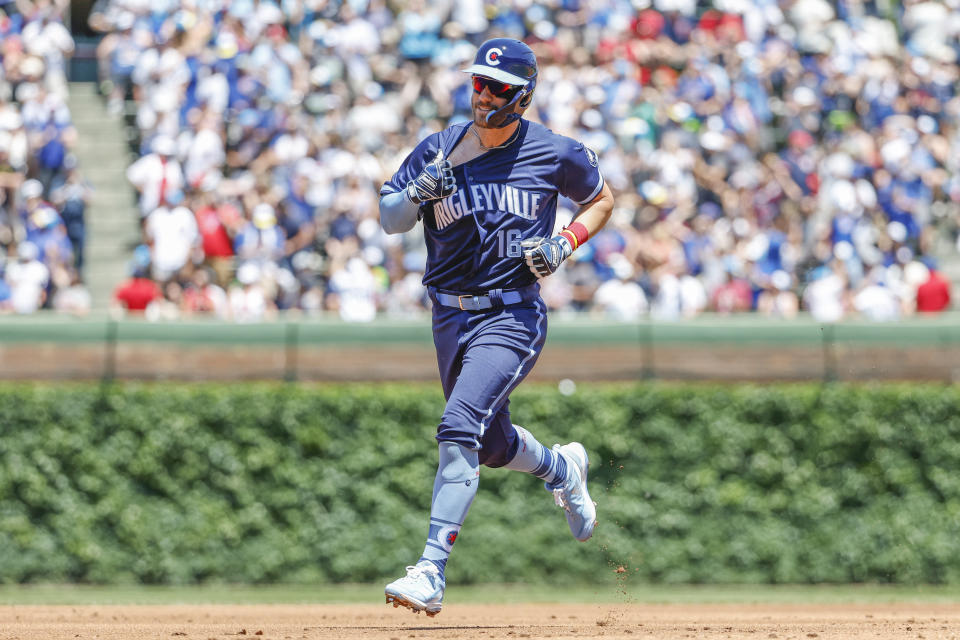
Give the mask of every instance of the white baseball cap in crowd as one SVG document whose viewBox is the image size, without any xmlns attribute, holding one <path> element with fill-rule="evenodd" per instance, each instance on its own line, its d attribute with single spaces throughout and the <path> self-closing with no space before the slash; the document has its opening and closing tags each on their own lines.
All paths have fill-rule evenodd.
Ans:
<svg viewBox="0 0 960 640">
<path fill-rule="evenodd" d="M 790 288 L 792 284 L 792 278 L 788 272 L 778 269 L 771 274 L 771 284 L 776 288 L 780 290 L 786 290 Z"/>
<path fill-rule="evenodd" d="M 152 151 L 160 155 L 171 156 L 175 154 L 176 150 L 176 143 L 170 136 L 160 135 L 153 140 L 151 146 Z"/>
<path fill-rule="evenodd" d="M 37 179 L 29 179 L 23 183 L 20 190 L 21 196 L 25 199 L 39 198 L 43 192 L 43 186 Z"/>
<path fill-rule="evenodd" d="M 268 229 L 276 224 L 276 217 L 274 208 L 270 204 L 264 203 L 260 203 L 253 208 L 252 220 L 255 226 L 259 229 Z"/>
<path fill-rule="evenodd" d="M 119 31 L 125 31 L 133 28 L 137 17 L 131 11 L 120 11 L 115 15 L 114 22 L 115 28 Z"/>
<path fill-rule="evenodd" d="M 32 242 L 26 241 L 19 244 L 18 249 L 18 258 L 25 261 L 31 261 L 37 258 L 39 254 L 39 248 Z"/>
<path fill-rule="evenodd" d="M 237 279 L 241 284 L 246 285 L 253 284 L 259 280 L 260 276 L 260 269 L 257 264 L 250 262 L 246 262 L 241 265 L 237 271 Z"/>
<path fill-rule="evenodd" d="M 46 229 L 55 225 L 59 220 L 59 216 L 57 212 L 53 207 L 42 204 L 34 210 L 30 218 L 30 222 L 38 229 Z"/>
</svg>

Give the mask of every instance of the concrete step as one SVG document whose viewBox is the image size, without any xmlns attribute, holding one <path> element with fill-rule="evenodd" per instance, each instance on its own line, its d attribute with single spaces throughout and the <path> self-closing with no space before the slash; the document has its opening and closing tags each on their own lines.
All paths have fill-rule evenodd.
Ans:
<svg viewBox="0 0 960 640">
<path fill-rule="evenodd" d="M 91 202 L 89 208 L 91 212 L 91 217 L 100 217 L 111 218 L 122 214 L 136 220 L 138 216 L 138 209 L 134 195 L 128 191 L 105 191 L 103 192 L 98 192 Z"/>
<path fill-rule="evenodd" d="M 110 234 L 119 233 L 124 234 L 139 233 L 139 228 L 138 218 L 134 216 L 115 216 L 117 217 L 104 218 L 98 217 L 88 219 L 86 225 L 88 229 Z"/>
<path fill-rule="evenodd" d="M 126 166 L 115 162 L 115 166 L 102 166 L 84 170 L 84 175 L 93 187 L 96 193 L 102 192 L 107 193 L 119 193 L 125 191 L 129 192 L 134 190 L 133 186 L 126 179 Z M 82 159 L 78 158 L 81 167 L 85 166 Z"/>
<path fill-rule="evenodd" d="M 95 189 L 108 192 L 124 190 L 131 191 L 135 188 L 126 178 L 126 172 L 128 165 L 125 154 L 113 154 L 105 156 L 114 159 L 104 160 L 104 156 L 91 159 L 89 170 L 84 171 L 84 175 L 90 182 Z M 82 158 L 78 156 L 78 160 L 82 162 Z"/>
<path fill-rule="evenodd" d="M 84 174 L 92 183 L 106 185 L 113 184 L 128 184 L 126 177 L 126 170 L 133 160 L 126 148 L 121 151 L 115 151 L 111 153 L 94 154 L 89 152 L 87 156 L 91 165 L 84 170 Z M 83 160 L 83 155 L 77 154 L 78 160 Z"/>
<path fill-rule="evenodd" d="M 138 239 L 130 238 L 119 238 L 112 236 L 109 242 L 102 240 L 94 240 L 88 237 L 85 246 L 89 257 L 89 261 L 102 261 L 107 262 L 126 261 L 130 259 L 132 250 L 139 243 Z"/>
<path fill-rule="evenodd" d="M 105 169 L 94 172 L 101 177 L 91 177 L 84 174 L 91 183 L 94 189 L 93 197 L 96 202 L 104 201 L 111 202 L 117 201 L 122 197 L 127 197 L 130 203 L 134 203 L 136 198 L 136 191 L 132 184 L 128 182 L 122 172 L 119 176 L 111 171 Z"/>
<path fill-rule="evenodd" d="M 86 219 L 88 232 L 86 241 L 84 275 L 96 310 L 106 309 L 117 284 L 127 277 L 133 247 L 140 242 L 139 218 L 134 191 L 125 178 L 126 169 L 136 157 L 130 153 L 128 127 L 123 117 L 108 115 L 104 99 L 98 94 L 94 83 L 71 83 L 69 103 L 74 125 L 78 132 L 78 143 L 75 151 L 81 171 L 94 188 Z"/>
<path fill-rule="evenodd" d="M 136 191 L 132 184 L 127 181 L 122 171 L 120 175 L 114 174 L 105 169 L 94 172 L 101 176 L 98 178 L 85 175 L 90 182 L 94 190 L 93 197 L 97 202 L 104 201 L 113 202 L 119 199 L 123 195 L 127 197 L 131 203 L 135 202 L 136 195 Z M 108 173 L 112 174 L 109 176 L 105 175 Z"/>
<path fill-rule="evenodd" d="M 139 222 L 137 216 L 131 215 L 129 216 L 113 216 L 109 217 L 93 216 L 88 217 L 86 221 L 87 228 L 109 234 L 122 233 L 120 234 L 139 233 Z"/>
<path fill-rule="evenodd" d="M 108 114 L 105 109 L 104 103 L 98 100 L 89 102 L 78 102 L 74 101 L 67 104 L 70 109 L 72 123 L 73 122 L 76 126 L 78 123 L 83 125 L 112 124 L 116 126 L 124 125 L 124 121 L 122 117 Z"/>
<path fill-rule="evenodd" d="M 71 111 L 71 117 L 75 121 L 81 118 L 89 118 L 96 117 L 101 119 L 115 117 L 107 113 L 105 109 L 105 103 L 100 97 L 76 96 L 78 97 L 71 96 L 67 103 Z"/>
<path fill-rule="evenodd" d="M 90 204 L 91 208 L 96 208 L 99 213 L 106 213 L 117 210 L 125 210 L 136 211 L 136 198 L 134 190 L 126 184 L 122 189 L 115 186 L 97 188 L 92 197 Z"/>
<path fill-rule="evenodd" d="M 116 249 L 115 253 L 123 253 L 131 243 L 140 243 L 142 236 L 142 232 L 132 224 L 126 222 L 122 224 L 104 225 L 103 224 L 87 225 L 89 231 L 87 239 L 88 246 L 95 244 L 107 248 L 112 246 Z"/>
<path fill-rule="evenodd" d="M 118 196 L 109 198 L 96 200 L 89 209 L 88 220 L 97 219 L 102 219 L 109 222 L 124 221 L 128 221 L 132 224 L 139 219 L 139 213 L 137 208 L 130 197 L 122 197 Z"/>
<path fill-rule="evenodd" d="M 112 293 L 116 288 L 129 274 L 129 270 L 126 268 L 119 269 L 108 272 L 94 272 L 84 268 L 84 278 L 91 292 L 92 302 L 91 306 L 94 310 L 101 311 L 108 308 L 112 297 Z M 105 285 L 94 290 L 90 284 L 94 279 L 108 284 Z"/>
<path fill-rule="evenodd" d="M 70 85 L 68 100 L 69 103 L 82 102 L 94 100 L 102 101 L 103 99 L 100 95 L 96 86 L 92 83 L 74 83 Z"/>
<path fill-rule="evenodd" d="M 131 154 L 131 148 L 124 139 L 118 138 L 116 132 L 102 130 L 93 135 L 89 132 L 79 140 L 79 145 L 84 145 L 74 153 L 79 157 L 88 157 L 94 160 L 99 164 L 103 162 L 105 158 L 113 159 L 121 156 L 128 165 L 131 160 L 127 160 Z"/>
<path fill-rule="evenodd" d="M 102 230 L 110 233 L 123 232 L 123 233 L 132 232 L 139 229 L 139 218 L 134 212 L 126 214 L 116 214 L 108 216 L 92 216 L 87 219 L 87 226 L 92 229 Z"/>
<path fill-rule="evenodd" d="M 960 264 L 954 263 L 940 263 L 938 266 L 938 270 L 955 285 L 960 285 Z"/>
<path fill-rule="evenodd" d="M 108 307 L 114 290 L 129 274 L 129 266 L 117 264 L 106 268 L 96 267 L 92 265 L 84 265 L 84 277 L 92 296 L 92 307 L 96 310 L 102 310 Z"/>
<path fill-rule="evenodd" d="M 125 152 L 102 156 L 98 164 L 91 167 L 91 171 L 85 174 L 94 186 L 98 186 L 104 190 L 124 188 L 131 191 L 134 187 L 127 179 L 126 172 L 132 161 L 128 159 L 129 155 Z M 111 157 L 110 161 L 104 161 L 102 157 Z"/>
<path fill-rule="evenodd" d="M 126 129 L 126 124 L 121 121 L 105 120 L 102 118 L 97 118 L 90 116 L 84 116 L 81 112 L 81 117 L 73 117 L 74 126 L 90 134 L 104 132 L 114 130 L 120 130 L 122 131 Z"/>
<path fill-rule="evenodd" d="M 89 245 L 85 247 L 85 256 L 100 256 L 102 262 L 93 263 L 87 260 L 88 263 L 97 265 L 98 272 L 104 270 L 104 268 L 112 268 L 119 265 L 125 268 L 132 258 L 132 249 L 126 250 L 121 254 L 106 254 L 104 248 L 93 245 Z"/>
<path fill-rule="evenodd" d="M 137 229 L 132 229 L 97 227 L 88 227 L 87 247 L 93 247 L 107 255 L 125 255 L 134 247 L 142 241 L 142 235 Z"/>
<path fill-rule="evenodd" d="M 108 114 L 105 110 L 104 103 L 98 100 L 87 102 L 74 102 L 70 104 L 71 118 L 74 123 L 80 122 L 85 123 L 107 123 L 122 124 L 123 120 L 122 117 Z"/>
<path fill-rule="evenodd" d="M 121 120 L 98 118 L 81 114 L 80 118 L 73 118 L 74 123 L 78 128 L 83 127 L 84 132 L 97 133 L 119 131 L 124 132 L 123 139 L 126 139 L 126 135 L 127 124 Z"/>
<path fill-rule="evenodd" d="M 91 232 L 95 232 L 104 236 L 100 241 L 105 242 L 113 241 L 118 243 L 123 241 L 130 236 L 140 237 L 141 232 L 136 220 L 132 219 L 102 220 L 96 219 L 88 222 L 86 226 Z"/>
<path fill-rule="evenodd" d="M 118 195 L 107 197 L 101 197 L 93 202 L 88 209 L 89 214 L 87 219 L 101 219 L 110 221 L 119 220 L 128 220 L 132 222 L 139 219 L 138 209 L 127 194 L 116 194 Z"/>
<path fill-rule="evenodd" d="M 128 256 L 123 258 L 112 258 L 108 260 L 101 259 L 97 261 L 92 260 L 87 260 L 85 267 L 85 271 L 89 274 L 95 273 L 104 275 L 111 281 L 119 275 L 120 278 L 126 273 L 132 257 Z"/>
<path fill-rule="evenodd" d="M 96 262 L 89 261 L 85 264 L 84 269 L 88 282 L 93 279 L 94 275 L 103 277 L 108 284 L 112 284 L 121 279 L 127 274 L 129 268 L 130 258 L 123 260 L 116 260 Z"/>
<path fill-rule="evenodd" d="M 127 148 L 120 149 L 104 146 L 94 148 L 92 144 L 90 149 L 86 149 L 83 153 L 75 153 L 79 163 L 87 163 L 82 175 L 95 186 L 105 187 L 115 183 L 129 185 L 126 178 L 126 169 L 133 162 L 129 159 L 129 152 Z M 91 149 L 97 149 L 94 153 Z"/>
<path fill-rule="evenodd" d="M 118 262 L 114 264 L 84 264 L 83 277 L 92 295 L 96 291 L 99 295 L 100 299 L 109 298 L 110 293 L 120 281 L 130 273 L 130 261 L 122 262 Z M 96 286 L 92 285 L 96 282 Z"/>
<path fill-rule="evenodd" d="M 115 133 L 107 130 L 96 132 L 88 130 L 86 134 L 79 139 L 79 144 L 83 146 L 76 151 L 77 158 L 103 161 L 106 158 L 122 157 L 126 162 L 130 153 L 130 148 L 124 140 L 117 139 Z"/>
<path fill-rule="evenodd" d="M 97 199 L 93 201 L 88 209 L 89 212 L 88 219 L 101 219 L 110 221 L 115 220 L 124 220 L 135 221 L 139 219 L 139 215 L 138 210 L 132 198 L 127 194 L 116 194 L 109 196 L 101 196 Z"/>
<path fill-rule="evenodd" d="M 69 87 L 69 93 L 71 97 L 80 96 L 98 96 L 99 94 L 96 84 L 92 82 L 72 82 Z"/>
<path fill-rule="evenodd" d="M 135 230 L 130 231 L 104 228 L 89 228 L 86 241 L 86 247 L 95 248 L 105 256 L 122 255 L 126 254 L 142 241 L 142 234 Z"/>
</svg>

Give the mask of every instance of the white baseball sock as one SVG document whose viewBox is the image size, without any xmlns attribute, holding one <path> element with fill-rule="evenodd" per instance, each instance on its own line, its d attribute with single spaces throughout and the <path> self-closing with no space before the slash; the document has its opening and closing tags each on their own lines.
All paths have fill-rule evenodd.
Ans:
<svg viewBox="0 0 960 640">
<path fill-rule="evenodd" d="M 519 442 L 516 454 L 505 466 L 504 468 L 530 473 L 544 480 L 547 485 L 563 481 L 567 476 L 566 462 L 563 457 L 542 445 L 530 432 L 518 425 L 512 425 L 516 431 Z"/>
<path fill-rule="evenodd" d="M 452 442 L 439 442 L 439 463 L 434 485 L 429 531 L 424 551 L 420 560 L 431 560 L 439 568 L 442 578 L 448 557 L 471 504 L 476 494 L 479 477 L 478 452 Z"/>
</svg>

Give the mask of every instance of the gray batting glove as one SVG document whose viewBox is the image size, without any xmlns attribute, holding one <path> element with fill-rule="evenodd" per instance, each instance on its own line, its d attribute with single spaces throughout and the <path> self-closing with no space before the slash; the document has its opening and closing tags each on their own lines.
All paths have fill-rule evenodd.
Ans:
<svg viewBox="0 0 960 640">
<path fill-rule="evenodd" d="M 548 239 L 542 238 L 533 238 L 522 241 L 521 246 L 526 263 L 534 275 L 539 279 L 543 278 L 555 272 L 563 261 L 571 255 L 573 251 L 572 246 L 567 238 L 562 235 L 558 235 Z"/>
<path fill-rule="evenodd" d="M 418 205 L 428 201 L 443 199 L 454 193 L 457 187 L 450 162 L 443 159 L 443 150 L 441 149 L 433 160 L 427 164 L 416 178 L 408 183 L 406 190 L 407 196 L 410 201 Z"/>
</svg>

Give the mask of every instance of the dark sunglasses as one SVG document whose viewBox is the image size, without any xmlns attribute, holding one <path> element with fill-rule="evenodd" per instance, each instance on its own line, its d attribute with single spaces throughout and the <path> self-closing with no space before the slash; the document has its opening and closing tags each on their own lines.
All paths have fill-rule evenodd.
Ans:
<svg viewBox="0 0 960 640">
<path fill-rule="evenodd" d="M 482 76 L 472 76 L 473 90 L 478 94 L 482 93 L 486 87 L 493 96 L 503 98 L 512 98 L 521 87 L 521 86 L 502 83 Z"/>
</svg>

